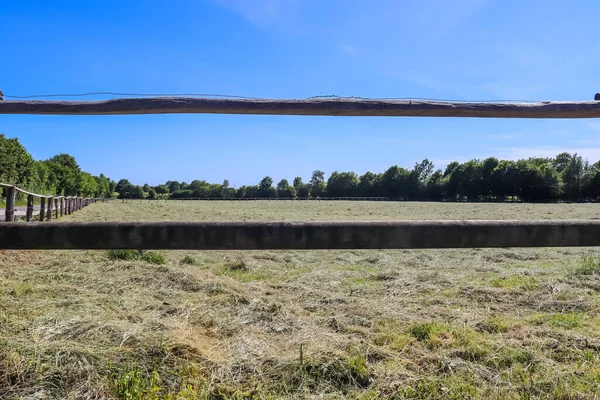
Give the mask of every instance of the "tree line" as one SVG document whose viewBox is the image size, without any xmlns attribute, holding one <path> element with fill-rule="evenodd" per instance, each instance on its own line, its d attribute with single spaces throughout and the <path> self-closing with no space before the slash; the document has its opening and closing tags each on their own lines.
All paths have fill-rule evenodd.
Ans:
<svg viewBox="0 0 600 400">
<path fill-rule="evenodd" d="M 592 164 L 577 154 L 561 153 L 551 158 L 532 157 L 515 161 L 494 158 L 474 159 L 465 162 L 451 162 L 444 170 L 435 168 L 434 164 L 427 159 L 414 164 L 412 168 L 405 168 L 395 165 L 380 173 L 368 172 L 361 175 L 350 171 L 334 171 L 326 179 L 324 171 L 315 170 L 307 182 L 296 176 L 291 182 L 284 178 L 275 184 L 271 177 L 265 176 L 257 185 L 231 186 L 227 179 L 221 183 L 210 183 L 204 180 L 195 180 L 191 182 L 168 181 L 157 186 L 132 184 L 128 179 L 122 179 L 116 182 L 102 174 L 96 176 L 81 170 L 74 157 L 63 153 L 46 160 L 36 161 L 19 142 L 17 138 L 9 139 L 0 133 L 0 182 L 14 184 L 24 189 L 44 194 L 93 197 L 113 197 L 138 199 L 183 198 L 294 198 L 300 199 L 330 197 L 384 197 L 401 200 L 422 200 L 443 201 L 474 200 L 495 201 L 518 200 L 529 202 L 564 200 L 571 201 L 596 200 L 600 198 L 600 161 Z"/>
<path fill-rule="evenodd" d="M 531 202 L 565 200 L 570 201 L 597 200 L 600 196 L 600 161 L 592 164 L 577 154 L 562 153 L 554 157 L 541 158 L 535 157 L 513 161 L 490 157 L 483 160 L 473 159 L 466 162 L 451 162 L 444 170 L 436 168 L 427 158 L 408 169 L 395 165 L 380 173 L 368 172 L 361 175 L 350 171 L 333 171 L 326 180 L 324 171 L 314 170 L 308 182 L 304 182 L 301 177 L 296 177 L 290 182 L 284 178 L 275 185 L 272 177 L 266 176 L 256 185 L 243 186 L 236 188 L 230 186 L 227 180 L 220 184 L 195 179 L 191 183 L 172 181 L 153 187 L 146 185 L 142 187 L 133 185 L 126 179 L 119 180 L 115 190 L 124 198 L 296 198 L 300 199 L 328 197 L 386 197 L 391 199 L 406 200 L 457 201 L 461 200 L 480 201 L 498 201 L 517 200 Z"/>
<path fill-rule="evenodd" d="M 62 153 L 46 160 L 35 160 L 32 156 L 16 138 L 6 138 L 4 134 L 0 134 L 0 182 L 15 185 L 25 190 L 46 195 L 55 195 L 93 197 L 112 197 L 116 183 L 102 174 L 95 176 L 82 170 L 73 156 Z"/>
</svg>

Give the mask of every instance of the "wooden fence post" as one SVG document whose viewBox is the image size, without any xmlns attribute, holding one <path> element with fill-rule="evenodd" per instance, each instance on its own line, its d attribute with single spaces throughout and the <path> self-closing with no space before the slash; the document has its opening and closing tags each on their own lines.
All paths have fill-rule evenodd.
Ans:
<svg viewBox="0 0 600 400">
<path fill-rule="evenodd" d="M 64 214 L 64 197 L 61 197 L 60 202 L 60 216 L 62 217 Z"/>
<path fill-rule="evenodd" d="M 54 198 L 49 196 L 48 201 L 47 209 L 47 213 L 46 217 L 47 221 L 51 221 L 53 216 L 53 208 Z"/>
<path fill-rule="evenodd" d="M 59 215 L 59 211 L 58 200 L 59 200 L 58 198 L 54 198 L 54 206 L 55 218 L 58 219 Z"/>
<path fill-rule="evenodd" d="M 5 218 L 5 222 L 13 222 L 14 218 L 14 214 L 15 202 L 16 191 L 15 187 L 9 187 L 7 188 L 6 189 L 6 203 Z"/>
<path fill-rule="evenodd" d="M 31 222 L 33 214 L 34 208 L 34 196 L 32 195 L 28 195 L 27 200 L 27 201 L 26 222 Z"/>
<path fill-rule="evenodd" d="M 39 217 L 40 217 L 39 221 L 42 222 L 44 221 L 45 209 L 45 202 L 46 198 L 45 197 L 41 197 L 40 212 Z"/>
<path fill-rule="evenodd" d="M 69 215 L 71 214 L 71 198 L 69 197 L 67 198 L 66 199 L 66 214 Z"/>
</svg>

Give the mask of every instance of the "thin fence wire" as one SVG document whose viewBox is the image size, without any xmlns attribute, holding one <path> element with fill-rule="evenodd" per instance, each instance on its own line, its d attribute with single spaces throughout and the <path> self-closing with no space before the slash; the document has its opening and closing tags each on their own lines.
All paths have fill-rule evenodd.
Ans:
<svg viewBox="0 0 600 400">
<path fill-rule="evenodd" d="M 210 98 L 222 98 L 252 100 L 273 100 L 273 98 L 254 97 L 225 94 L 197 93 L 132 93 L 104 91 L 102 92 L 72 93 L 68 94 L 46 94 L 22 95 L 4 94 L 4 98 L 11 99 L 29 99 L 59 97 L 78 97 L 99 96 L 106 95 L 114 96 L 163 97 L 187 97 Z M 339 99 L 376 100 L 391 100 L 445 102 L 464 103 L 535 103 L 544 102 L 541 100 L 505 99 L 479 100 L 455 99 L 426 98 L 424 97 L 372 97 L 350 96 L 328 95 L 315 95 L 317 96 L 306 97 L 305 100 L 330 99 Z"/>
</svg>

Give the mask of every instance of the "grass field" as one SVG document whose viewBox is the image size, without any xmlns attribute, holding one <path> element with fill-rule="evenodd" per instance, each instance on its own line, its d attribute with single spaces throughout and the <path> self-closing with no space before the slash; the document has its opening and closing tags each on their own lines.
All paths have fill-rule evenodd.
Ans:
<svg viewBox="0 0 600 400">
<path fill-rule="evenodd" d="M 453 399 L 474 398 L 511 399 L 523 398 L 588 399 L 600 394 L 600 259 L 595 255 L 599 249 L 470 249 L 466 250 L 194 252 L 178 251 L 150 253 L 90 251 L 0 251 L 0 398 L 61 398 L 188 399 L 265 398 Z M 600 217 L 600 205 L 455 204 L 360 202 L 116 202 L 95 204 L 59 221 L 218 220 L 309 220 L 474 219 L 591 218 Z"/>
</svg>

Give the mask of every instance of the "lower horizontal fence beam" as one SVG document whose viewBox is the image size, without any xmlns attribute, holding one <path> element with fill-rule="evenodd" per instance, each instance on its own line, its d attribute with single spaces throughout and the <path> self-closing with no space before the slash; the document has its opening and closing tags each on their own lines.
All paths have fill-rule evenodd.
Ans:
<svg viewBox="0 0 600 400">
<path fill-rule="evenodd" d="M 411 249 L 444 248 L 527 247 L 571 247 L 600 246 L 600 220 L 543 220 L 539 221 L 410 221 L 388 222 L 196 222 L 156 222 L 48 223 L 0 223 L 0 249 L 157 249 L 240 250 L 289 249 Z"/>
</svg>

